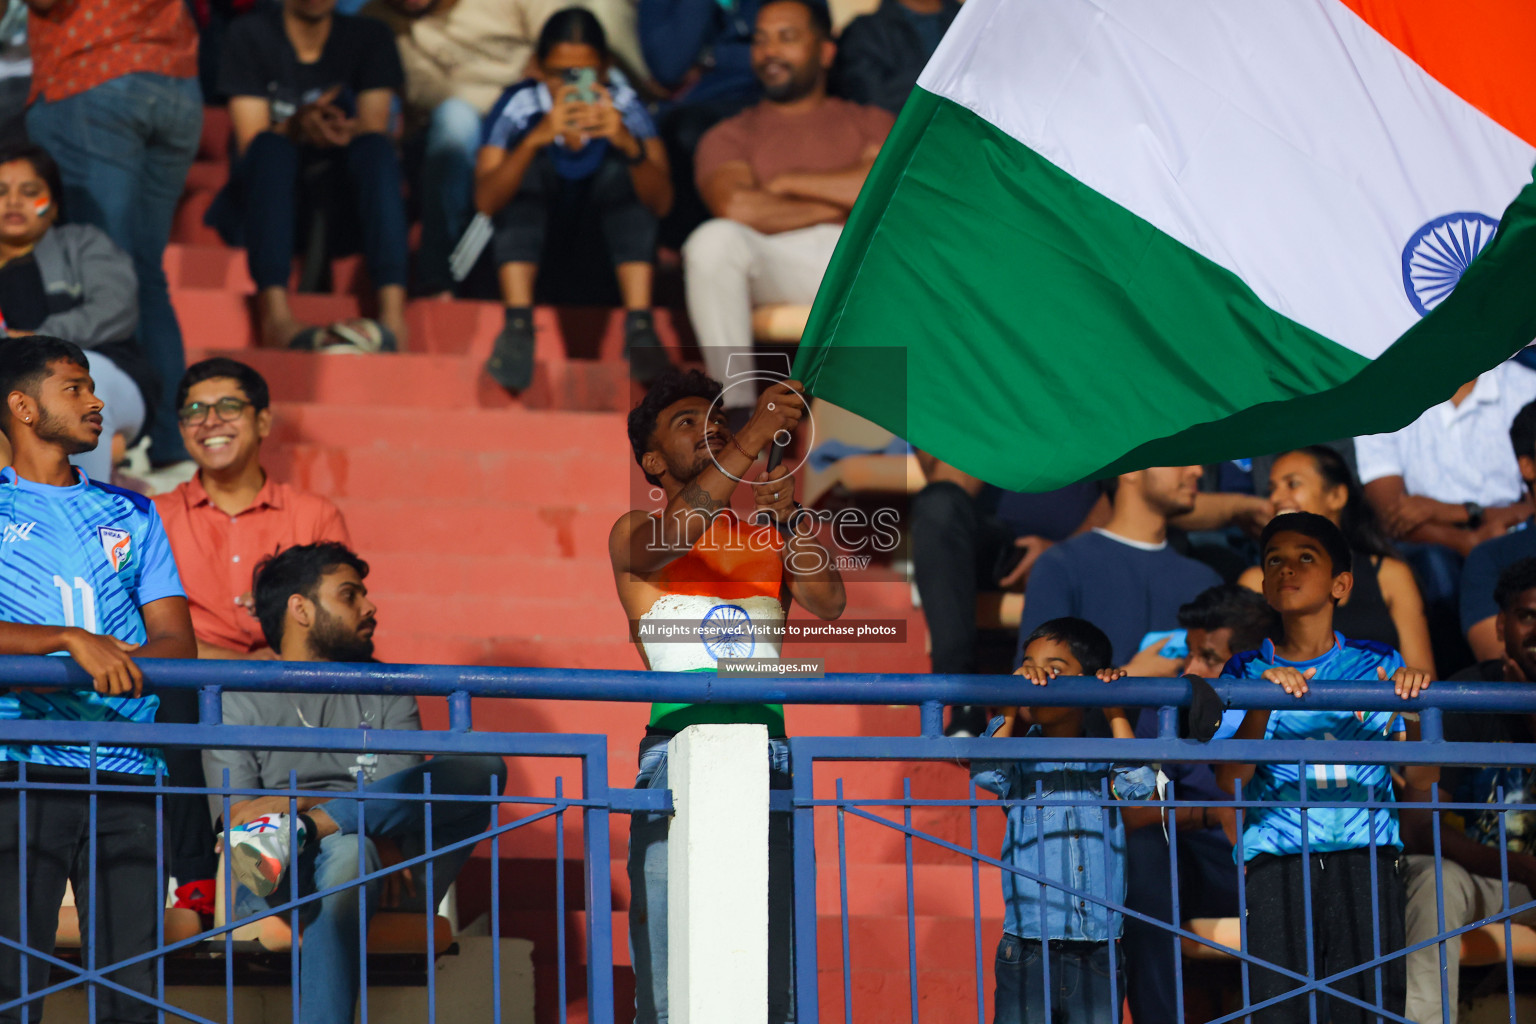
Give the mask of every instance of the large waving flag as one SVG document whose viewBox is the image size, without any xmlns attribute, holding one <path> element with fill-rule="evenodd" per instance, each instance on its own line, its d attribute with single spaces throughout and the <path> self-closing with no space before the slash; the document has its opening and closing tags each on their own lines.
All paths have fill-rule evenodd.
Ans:
<svg viewBox="0 0 1536 1024">
<path fill-rule="evenodd" d="M 876 421 L 953 464 L 998 485 L 1030 491 L 1148 465 L 1210 462 L 1277 451 L 1296 444 L 1395 429 L 1536 337 L 1536 2 L 1513 0 L 968 0 L 911 97 L 870 175 L 818 294 L 795 369 L 812 393 Z M 870 351 L 904 347 L 904 374 Z"/>
</svg>

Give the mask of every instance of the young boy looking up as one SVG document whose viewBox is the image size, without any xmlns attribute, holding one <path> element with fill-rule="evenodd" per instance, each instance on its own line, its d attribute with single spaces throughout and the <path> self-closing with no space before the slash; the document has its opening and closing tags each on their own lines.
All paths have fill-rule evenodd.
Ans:
<svg viewBox="0 0 1536 1024">
<path fill-rule="evenodd" d="M 1116 976 L 1116 992 L 1124 994 L 1116 941 L 1121 932 L 1121 915 L 1086 897 L 1123 905 L 1125 832 L 1119 811 L 1097 805 L 1107 788 L 1115 799 L 1148 799 L 1156 790 L 1155 774 L 1148 767 L 1102 763 L 1014 761 L 975 761 L 970 770 L 978 785 L 1012 802 L 1043 795 L 1047 803 L 1009 805 L 1002 860 L 1015 870 L 1004 870 L 1005 930 L 996 955 L 995 1024 L 1081 1024 L 1119 1020 L 1118 1008 L 1111 1006 L 1110 972 Z M 1042 686 L 1059 676 L 1095 675 L 1108 682 L 1125 676 L 1123 670 L 1110 668 L 1112 647 L 1105 633 L 1082 618 L 1062 617 L 1040 624 L 1025 641 L 1023 662 L 1017 673 Z M 1084 708 L 1030 707 L 1033 723 L 1026 737 L 1083 738 Z M 1011 708 L 991 721 L 988 736 L 1013 737 L 1021 709 Z M 1122 709 L 1104 709 L 1117 739 L 1134 735 Z M 1041 946 L 1048 946 L 1050 990 L 1046 991 Z M 1046 878 L 1047 886 L 1021 875 L 1019 870 Z"/>
<path fill-rule="evenodd" d="M 1218 767 L 1218 782 L 1230 792 L 1241 780 L 1245 798 L 1273 804 L 1247 811 L 1240 849 L 1245 865 L 1249 952 L 1260 959 L 1300 974 L 1332 975 L 1373 959 L 1373 941 L 1387 954 L 1404 944 L 1404 895 L 1401 836 L 1395 811 L 1362 809 L 1355 804 L 1395 799 L 1388 766 L 1307 764 L 1304 795 L 1298 764 L 1226 765 Z M 1372 641 L 1349 640 L 1332 630 L 1334 608 L 1351 592 L 1350 550 L 1339 528 L 1323 516 L 1298 511 L 1274 517 L 1260 537 L 1264 597 L 1281 617 L 1280 639 L 1234 657 L 1222 672 L 1225 678 L 1264 678 L 1300 698 L 1311 680 L 1391 680 L 1399 697 L 1412 698 L 1430 682 L 1428 672 L 1406 668 L 1397 650 Z M 1237 739 L 1405 740 L 1404 719 L 1392 712 L 1254 711 L 1245 714 Z M 1382 1009 L 1401 1016 L 1405 1000 L 1405 962 L 1396 958 L 1380 969 Z M 1309 1020 L 1309 1000 L 1298 995 L 1253 1014 L 1256 1024 L 1288 1024 Z M 1252 1003 L 1282 995 L 1299 984 L 1267 969 L 1252 972 Z M 1376 1006 L 1376 971 L 1362 971 L 1338 980 L 1333 988 Z M 1363 1024 L 1373 1016 L 1360 1006 L 1332 997 L 1316 1016 L 1340 1024 Z M 1408 767 L 1403 771 L 1412 798 L 1434 785 L 1437 768 Z M 1312 965 L 1307 964 L 1303 869 L 1310 871 Z M 1306 800 L 1307 857 L 1303 858 L 1301 800 Z"/>
</svg>

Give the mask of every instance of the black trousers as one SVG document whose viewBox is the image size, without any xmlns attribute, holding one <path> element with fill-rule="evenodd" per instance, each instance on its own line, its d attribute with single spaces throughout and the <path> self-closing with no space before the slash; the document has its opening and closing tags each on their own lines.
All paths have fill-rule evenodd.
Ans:
<svg viewBox="0 0 1536 1024">
<path fill-rule="evenodd" d="M 1135 1024 L 1178 1024 L 1175 965 L 1181 941 L 1163 928 L 1126 916 L 1122 944 L 1125 955 L 1126 992 Z M 1179 831 L 1176 843 L 1179 861 L 1179 918 L 1237 917 L 1240 876 L 1233 858 L 1233 847 L 1220 829 Z M 1153 824 L 1127 833 L 1126 857 L 1127 907 L 1174 925 L 1170 845 L 1161 825 Z"/>
<path fill-rule="evenodd" d="M 982 585 L 995 590 L 998 577 L 996 571 L 1000 554 L 1012 546 L 1013 532 L 995 516 L 988 515 L 962 487 L 947 481 L 927 485 L 910 502 L 914 578 L 932 642 L 931 668 L 934 673 L 976 673 L 978 634 L 975 612 L 977 595 Z"/>
<path fill-rule="evenodd" d="M 626 161 L 611 149 L 590 177 L 573 181 L 560 177 L 547 150 L 540 152 L 529 165 L 517 193 L 494 217 L 493 253 L 496 264 L 540 262 L 551 213 L 569 220 L 581 206 L 595 208 L 613 265 L 654 261 L 658 219 L 636 196 Z"/>
<path fill-rule="evenodd" d="M 1322 978 L 1374 959 L 1373 941 L 1378 942 L 1381 955 L 1400 950 L 1405 943 L 1405 892 L 1401 851 L 1389 847 L 1376 852 L 1374 888 L 1371 876 L 1371 852 L 1365 848 L 1310 855 L 1313 978 Z M 1302 856 L 1260 856 L 1247 863 L 1248 949 L 1256 957 L 1304 975 L 1309 971 L 1304 917 Z M 1394 1014 L 1403 1014 L 1406 998 L 1406 960 L 1400 956 L 1378 969 L 1358 972 L 1329 986 Z M 1304 993 L 1253 1014 L 1254 1024 L 1305 1024 L 1309 1019 L 1309 999 Z M 1332 997 L 1318 1000 L 1317 1019 L 1339 1024 L 1364 1024 L 1382 1019 L 1356 1004 Z M 1272 971 L 1256 968 L 1250 973 L 1252 1004 L 1293 990 L 1298 983 Z"/>
<path fill-rule="evenodd" d="M 217 858 L 214 851 L 215 841 L 207 796 L 201 794 L 173 793 L 164 797 L 164 836 L 166 869 L 181 884 L 214 878 L 217 870 Z M 200 750 L 192 748 L 164 748 L 161 753 L 167 765 L 166 784 L 173 787 L 202 787 L 206 785 Z M 164 690 L 159 693 L 160 705 L 156 715 L 156 722 L 196 724 L 198 720 L 197 690 Z"/>
<path fill-rule="evenodd" d="M 107 793 L 96 796 L 95 906 L 92 910 L 90 796 L 80 791 L 29 790 L 26 794 L 25 872 L 20 861 L 20 797 L 16 790 L 0 791 L 0 936 L 21 942 L 19 893 L 25 888 L 27 909 L 25 946 L 52 955 L 66 881 L 73 885 L 85 957 L 89 957 L 91 918 L 95 914 L 95 963 L 103 967 L 155 949 L 157 921 L 163 916 L 164 890 L 155 870 L 156 819 L 153 795 Z M 156 1009 L 142 1001 L 104 987 L 96 987 L 97 1021 L 103 1024 L 148 1024 L 156 1019 Z M 21 955 L 9 947 L 0 949 L 0 1004 L 21 996 Z M 147 960 L 107 974 L 108 979 L 147 996 L 154 993 L 154 962 Z M 48 985 L 50 965 L 35 957 L 27 957 L 27 990 L 32 993 Z M 86 781 L 85 771 L 32 769 L 29 765 L 28 780 Z M 144 776 L 97 773 L 99 784 L 144 784 Z M 31 1024 L 42 1021 L 42 1001 L 26 1004 Z M 0 1011 L 0 1023 L 20 1022 L 21 1007 Z"/>
</svg>

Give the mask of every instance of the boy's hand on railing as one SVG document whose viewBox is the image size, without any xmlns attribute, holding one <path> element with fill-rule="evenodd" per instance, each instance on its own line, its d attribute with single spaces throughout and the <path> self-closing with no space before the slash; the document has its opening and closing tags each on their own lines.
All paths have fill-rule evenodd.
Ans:
<svg viewBox="0 0 1536 1024">
<path fill-rule="evenodd" d="M 1051 680 L 1057 677 L 1060 671 L 1052 667 L 1044 667 L 1037 665 L 1024 665 L 1017 669 L 1014 674 L 1029 679 L 1033 685 L 1045 685 Z"/>
<path fill-rule="evenodd" d="M 1431 684 L 1432 676 L 1428 672 L 1403 666 L 1397 669 L 1391 677 L 1396 694 L 1403 699 L 1412 699 Z M 1388 678 L 1384 666 L 1378 666 L 1377 671 L 1379 680 L 1384 681 Z"/>
<path fill-rule="evenodd" d="M 1300 698 L 1308 692 L 1308 682 L 1316 674 L 1316 667 L 1310 668 L 1303 672 L 1288 666 L 1280 666 L 1266 670 L 1262 675 L 1262 678 L 1278 685 L 1288 694 Z"/>
<path fill-rule="evenodd" d="M 77 628 L 66 629 L 64 649 L 92 678 L 96 692 L 110 696 L 130 696 L 136 698 L 142 695 L 143 673 L 127 654 L 138 647 L 109 635 L 93 634 Z"/>
</svg>

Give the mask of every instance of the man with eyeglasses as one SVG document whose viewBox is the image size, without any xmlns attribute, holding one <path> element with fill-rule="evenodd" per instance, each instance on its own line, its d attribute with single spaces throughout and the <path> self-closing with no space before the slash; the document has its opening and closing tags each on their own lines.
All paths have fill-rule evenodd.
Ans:
<svg viewBox="0 0 1536 1024">
<path fill-rule="evenodd" d="M 293 546 L 329 541 L 351 544 L 342 516 L 332 502 L 270 478 L 260 463 L 260 445 L 273 426 L 267 382 L 252 368 L 229 358 L 210 358 L 190 366 L 179 383 L 176 404 L 182 440 L 199 470 L 191 480 L 154 499 L 183 577 L 200 659 L 269 659 L 277 657 L 266 642 L 252 600 L 252 573 L 261 560 Z M 175 848 L 171 866 L 177 880 L 177 905 L 212 914 L 215 870 L 211 821 L 200 797 L 168 800 L 169 845 Z M 169 779 L 174 786 L 203 786 L 202 765 L 197 751 L 166 751 Z M 195 692 L 173 691 L 162 696 L 161 721 L 196 722 Z"/>
<path fill-rule="evenodd" d="M 259 561 L 291 546 L 327 541 L 351 544 L 340 510 L 324 497 L 302 492 L 269 476 L 260 463 L 260 446 L 273 427 L 267 382 L 254 369 L 230 358 L 208 358 L 188 368 L 178 387 L 177 406 L 182 438 L 199 471 L 190 481 L 155 499 L 187 588 L 200 659 L 267 659 L 276 657 L 265 641 L 251 601 L 252 572 Z"/>
</svg>

